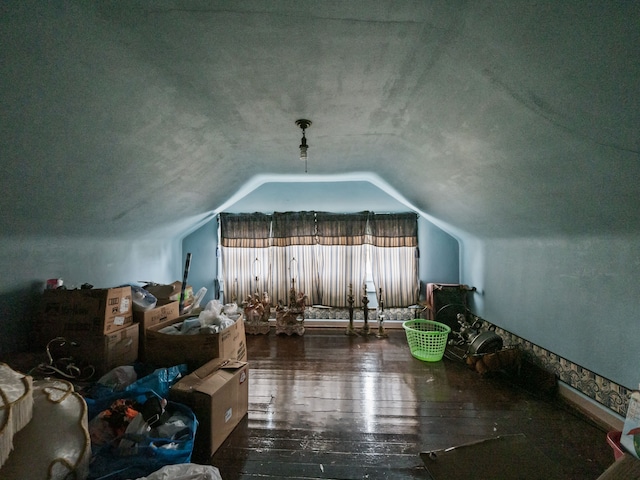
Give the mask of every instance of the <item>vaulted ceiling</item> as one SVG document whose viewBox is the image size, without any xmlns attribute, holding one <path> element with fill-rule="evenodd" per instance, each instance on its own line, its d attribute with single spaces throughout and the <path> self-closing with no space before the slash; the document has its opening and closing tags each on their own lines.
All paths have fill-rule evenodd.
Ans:
<svg viewBox="0 0 640 480">
<path fill-rule="evenodd" d="M 325 209 L 322 202 L 330 197 L 332 208 L 376 197 L 376 190 L 362 187 L 373 175 L 392 193 L 391 209 L 398 201 L 478 237 L 595 234 L 602 232 L 639 232 L 640 218 L 636 211 L 640 198 L 640 3 L 627 1 L 364 1 L 217 1 L 147 0 L 50 2 L 11 0 L 0 3 L 0 154 L 3 164 L 0 227 L 5 235 L 73 235 L 137 237 L 164 227 L 177 232 L 220 208 L 258 176 L 270 195 L 249 191 L 240 205 L 248 210 Z M 294 124 L 298 118 L 310 118 L 308 172 L 298 158 L 301 130 Z M 329 182 L 311 189 L 296 181 L 295 175 Z M 291 188 L 266 185 L 287 176 Z M 353 188 L 344 188 L 344 177 L 354 179 Z"/>
</svg>

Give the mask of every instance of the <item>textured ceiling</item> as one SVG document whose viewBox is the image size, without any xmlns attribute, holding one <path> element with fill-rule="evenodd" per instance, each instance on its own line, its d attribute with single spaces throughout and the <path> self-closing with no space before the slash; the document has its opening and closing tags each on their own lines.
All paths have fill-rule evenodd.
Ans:
<svg viewBox="0 0 640 480">
<path fill-rule="evenodd" d="M 257 175 L 326 175 L 375 174 L 410 205 L 456 228 L 481 237 L 639 232 L 640 168 L 640 3 L 625 1 L 374 1 L 106 1 L 48 2 L 13 0 L 0 3 L 0 153 L 3 163 L 0 229 L 8 235 L 74 235 L 135 237 L 153 231 L 177 232 L 223 205 Z M 270 188 L 272 203 L 264 195 L 250 194 L 241 204 L 252 210 L 298 209 L 297 196 L 278 196 L 278 188 Z M 296 155 L 301 133 L 294 121 L 299 118 L 310 118 L 308 174 Z M 350 205 L 356 192 L 372 192 L 367 188 L 330 190 L 331 205 Z"/>
</svg>

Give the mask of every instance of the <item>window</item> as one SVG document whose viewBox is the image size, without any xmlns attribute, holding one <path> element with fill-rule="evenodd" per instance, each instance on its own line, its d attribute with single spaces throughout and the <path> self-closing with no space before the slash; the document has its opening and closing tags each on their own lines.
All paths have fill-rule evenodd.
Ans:
<svg viewBox="0 0 640 480">
<path fill-rule="evenodd" d="M 377 294 L 381 290 L 386 307 L 404 307 L 416 303 L 418 296 L 417 217 L 414 213 L 378 214 L 363 212 L 352 214 L 339 214 L 323 212 L 277 212 L 272 215 L 262 214 L 220 214 L 223 289 L 227 298 L 241 303 L 249 294 L 268 292 L 272 303 L 280 301 L 286 304 L 289 290 L 294 288 L 307 294 L 307 304 L 320 304 L 336 307 L 347 307 L 348 285 L 352 285 L 356 306 L 361 306 L 361 297 L 358 293 L 369 278 L 373 283 Z"/>
</svg>

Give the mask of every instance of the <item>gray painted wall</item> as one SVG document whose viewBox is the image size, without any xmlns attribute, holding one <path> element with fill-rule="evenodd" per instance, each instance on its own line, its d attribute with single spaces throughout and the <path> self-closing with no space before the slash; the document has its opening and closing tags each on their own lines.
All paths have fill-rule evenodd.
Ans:
<svg viewBox="0 0 640 480">
<path fill-rule="evenodd" d="M 135 241 L 48 237 L 44 238 L 10 238 L 0 239 L 0 320 L 2 329 L 0 336 L 0 357 L 7 353 L 28 350 L 30 342 L 30 333 L 35 326 L 38 302 L 48 278 L 61 278 L 68 287 L 79 287 L 84 283 L 89 283 L 101 289 L 141 281 L 169 282 L 175 280 L 180 271 L 180 244 L 173 240 L 147 240 Z"/>
<path fill-rule="evenodd" d="M 637 280 L 640 276 L 640 236 L 609 235 L 601 236 L 508 239 L 483 242 L 470 238 L 464 240 L 462 282 L 476 286 L 479 290 L 473 297 L 474 307 L 482 317 L 503 328 L 577 364 L 628 388 L 635 388 L 639 382 L 638 367 L 640 363 L 640 331 L 637 327 L 637 318 L 640 307 L 640 298 Z"/>
</svg>

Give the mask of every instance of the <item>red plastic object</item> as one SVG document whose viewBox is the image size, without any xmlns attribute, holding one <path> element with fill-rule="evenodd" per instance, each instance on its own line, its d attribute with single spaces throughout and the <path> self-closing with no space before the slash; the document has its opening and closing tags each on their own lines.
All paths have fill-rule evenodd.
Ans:
<svg viewBox="0 0 640 480">
<path fill-rule="evenodd" d="M 626 453 L 620 442 L 621 435 L 622 431 L 611 431 L 607 433 L 607 443 L 612 447 L 614 454 L 614 459 L 617 460 L 622 457 Z"/>
</svg>

